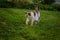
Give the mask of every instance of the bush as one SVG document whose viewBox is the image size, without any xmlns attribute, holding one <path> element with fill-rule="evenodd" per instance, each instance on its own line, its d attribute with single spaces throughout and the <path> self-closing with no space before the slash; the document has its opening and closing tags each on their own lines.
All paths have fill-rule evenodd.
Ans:
<svg viewBox="0 0 60 40">
<path fill-rule="evenodd" d="M 0 7 L 3 8 L 7 8 L 14 7 L 14 3 L 6 1 L 2 2 L 0 2 Z"/>
<path fill-rule="evenodd" d="M 55 9 L 55 10 L 60 11 L 60 5 L 56 4 L 51 6 Z"/>
<path fill-rule="evenodd" d="M 5 2 L 0 2 L 0 7 L 3 8 L 16 8 L 29 9 L 34 9 L 34 5 L 36 4 L 32 3 L 24 2 L 25 3 L 20 2 L 12 3 L 14 2 L 3 1 Z M 55 10 L 60 11 L 60 5 L 51 5 L 39 4 L 39 9 L 48 10 L 53 10 L 51 11 Z"/>
<path fill-rule="evenodd" d="M 42 3 L 43 4 L 51 4 L 55 2 L 55 0 L 43 0 Z"/>
<path fill-rule="evenodd" d="M 51 5 L 46 5 L 40 4 L 39 7 L 40 9 L 47 10 L 51 10 L 51 11 L 55 10 L 56 11 L 60 11 L 60 5 L 53 5 L 55 4 Z"/>
<path fill-rule="evenodd" d="M 15 7 L 20 8 L 31 9 L 35 8 L 34 7 L 34 4 L 26 3 L 28 2 L 23 3 L 19 2 L 21 3 L 15 3 Z"/>
<path fill-rule="evenodd" d="M 54 10 L 52 6 L 50 5 L 45 5 L 41 4 L 40 6 L 39 4 L 40 9 L 47 10 Z"/>
</svg>

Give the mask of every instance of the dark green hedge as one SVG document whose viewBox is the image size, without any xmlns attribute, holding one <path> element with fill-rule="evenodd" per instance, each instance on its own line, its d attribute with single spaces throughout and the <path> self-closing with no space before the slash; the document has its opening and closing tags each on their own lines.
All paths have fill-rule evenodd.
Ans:
<svg viewBox="0 0 60 40">
<path fill-rule="evenodd" d="M 60 5 L 54 4 L 56 5 L 52 5 L 52 6 L 55 10 L 60 11 Z"/>
<path fill-rule="evenodd" d="M 42 5 L 41 3 L 40 8 L 40 9 L 47 10 L 51 10 L 54 11 L 52 10 L 59 11 L 60 11 L 60 5 L 56 4 L 50 5 Z"/>
<path fill-rule="evenodd" d="M 0 2 L 0 7 L 3 8 L 20 8 L 25 9 L 23 8 L 28 9 L 34 9 L 34 5 L 36 4 L 32 4 L 25 2 L 27 3 L 18 2 L 20 3 L 7 2 L 9 1 L 3 1 L 5 2 Z M 60 5 L 49 5 L 39 4 L 39 9 L 48 10 L 55 10 L 60 11 Z"/>
</svg>

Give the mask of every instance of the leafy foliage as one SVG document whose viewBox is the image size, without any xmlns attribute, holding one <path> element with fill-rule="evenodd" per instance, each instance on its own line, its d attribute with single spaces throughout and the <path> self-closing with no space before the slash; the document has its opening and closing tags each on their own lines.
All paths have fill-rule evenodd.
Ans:
<svg viewBox="0 0 60 40">
<path fill-rule="evenodd" d="M 41 3 L 46 4 L 51 4 L 55 2 L 55 0 L 45 0 Z"/>
</svg>

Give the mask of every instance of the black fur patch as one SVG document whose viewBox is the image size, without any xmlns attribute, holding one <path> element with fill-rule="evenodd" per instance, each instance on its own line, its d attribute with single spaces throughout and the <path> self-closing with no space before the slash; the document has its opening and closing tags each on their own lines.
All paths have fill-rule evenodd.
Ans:
<svg viewBox="0 0 60 40">
<path fill-rule="evenodd" d="M 28 13 L 29 16 L 31 16 L 31 13 Z"/>
<path fill-rule="evenodd" d="M 36 13 L 34 11 L 34 16 L 36 16 Z"/>
</svg>

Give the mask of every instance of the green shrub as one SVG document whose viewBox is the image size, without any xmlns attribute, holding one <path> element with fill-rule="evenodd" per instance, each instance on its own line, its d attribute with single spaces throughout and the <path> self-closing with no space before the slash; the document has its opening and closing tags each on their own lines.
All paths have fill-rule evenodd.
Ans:
<svg viewBox="0 0 60 40">
<path fill-rule="evenodd" d="M 40 6 L 39 4 L 40 9 L 47 10 L 54 10 L 54 8 L 50 5 L 45 5 L 41 4 Z"/>
<path fill-rule="evenodd" d="M 17 6 L 20 8 L 32 9 L 34 6 L 34 4 L 24 3 L 26 4 L 22 3 L 17 4 L 21 6 Z"/>
<path fill-rule="evenodd" d="M 34 9 L 34 5 L 36 4 L 32 3 L 24 2 L 25 3 L 20 2 L 12 3 L 14 2 L 2 1 L 4 2 L 0 2 L 0 7 L 3 8 L 15 8 L 28 9 Z M 55 10 L 60 11 L 60 5 L 51 5 L 39 4 L 39 9 L 47 10 L 51 10 L 51 11 Z"/>
<path fill-rule="evenodd" d="M 60 11 L 60 5 L 56 4 L 51 6 L 55 9 L 55 10 Z"/>
<path fill-rule="evenodd" d="M 60 11 L 60 5 L 53 5 L 55 4 L 51 5 L 47 5 L 39 4 L 39 8 L 45 10 L 49 10 L 54 11 L 52 10 L 59 11 Z"/>
<path fill-rule="evenodd" d="M 3 8 L 7 8 L 14 7 L 14 3 L 6 1 L 2 2 L 0 2 L 0 7 Z"/>
</svg>

